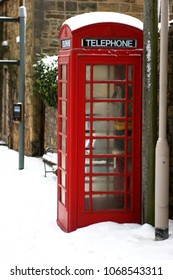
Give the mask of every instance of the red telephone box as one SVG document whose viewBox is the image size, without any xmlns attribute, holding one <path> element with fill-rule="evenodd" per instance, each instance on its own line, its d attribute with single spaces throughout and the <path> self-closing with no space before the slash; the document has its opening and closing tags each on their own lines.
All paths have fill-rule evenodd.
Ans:
<svg viewBox="0 0 173 280">
<path fill-rule="evenodd" d="M 141 110 L 142 86 L 143 25 L 139 20 L 123 14 L 107 12 L 95 12 L 75 16 L 65 21 L 60 31 L 59 39 L 61 48 L 59 52 L 58 81 L 58 196 L 57 223 L 64 231 L 69 232 L 81 227 L 104 221 L 113 221 L 121 223 L 140 223 L 141 219 Z"/>
</svg>

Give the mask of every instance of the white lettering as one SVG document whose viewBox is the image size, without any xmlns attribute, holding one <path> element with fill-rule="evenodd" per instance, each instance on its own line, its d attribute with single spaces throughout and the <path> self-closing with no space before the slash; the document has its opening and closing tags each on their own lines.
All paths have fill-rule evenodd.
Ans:
<svg viewBox="0 0 173 280">
<path fill-rule="evenodd" d="M 83 41 L 82 46 L 84 46 L 84 42 L 86 42 L 86 45 L 89 46 L 90 46 L 89 42 L 92 40 L 86 39 L 84 40 L 86 41 L 82 40 L 82 43 Z"/>
<path fill-rule="evenodd" d="M 121 40 L 117 40 L 117 47 L 122 47 L 122 41 Z"/>
<path fill-rule="evenodd" d="M 97 46 L 97 40 L 91 40 L 91 46 Z"/>
<path fill-rule="evenodd" d="M 107 41 L 109 40 L 101 40 L 101 46 L 107 46 Z"/>
<path fill-rule="evenodd" d="M 133 47 L 133 42 L 134 41 L 130 40 L 128 42 L 128 47 Z M 136 47 L 136 44 L 135 45 Z"/>
</svg>

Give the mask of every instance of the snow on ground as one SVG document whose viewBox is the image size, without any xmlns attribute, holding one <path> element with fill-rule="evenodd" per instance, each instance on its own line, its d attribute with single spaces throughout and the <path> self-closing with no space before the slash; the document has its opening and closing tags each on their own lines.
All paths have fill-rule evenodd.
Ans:
<svg viewBox="0 0 173 280">
<path fill-rule="evenodd" d="M 78 279 L 109 279 L 113 279 L 117 277 L 113 268 L 110 271 L 112 275 L 104 276 L 105 271 L 104 267 L 108 266 L 127 265 L 134 266 L 138 264 L 143 265 L 146 263 L 152 265 L 156 264 L 161 265 L 173 263 L 173 221 L 169 220 L 169 239 L 162 241 L 154 241 L 154 227 L 148 224 L 141 225 L 137 224 L 120 224 L 112 222 L 103 222 L 79 229 L 71 233 L 65 233 L 56 225 L 56 201 L 57 197 L 56 176 L 49 173 L 45 179 L 44 174 L 44 168 L 41 158 L 25 157 L 25 167 L 22 171 L 18 169 L 18 152 L 11 150 L 4 146 L 0 146 L 0 234 L 0 279 L 6 280 L 15 279 L 73 279 L 73 276 L 66 275 L 66 277 L 54 275 L 44 277 L 39 275 L 25 276 L 18 278 L 12 269 L 16 268 L 37 267 L 41 268 L 50 267 L 61 267 L 75 265 L 77 268 L 81 263 L 87 267 L 97 268 L 97 275 L 91 276 L 74 276 Z M 169 279 L 168 276 L 159 276 L 159 279 Z M 133 279 L 132 275 L 122 279 Z M 1 276 L 3 272 L 3 279 Z"/>
</svg>

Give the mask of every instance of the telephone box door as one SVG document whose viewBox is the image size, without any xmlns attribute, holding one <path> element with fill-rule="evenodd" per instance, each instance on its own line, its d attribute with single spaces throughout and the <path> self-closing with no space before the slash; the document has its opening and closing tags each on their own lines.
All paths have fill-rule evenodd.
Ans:
<svg viewBox="0 0 173 280">
<path fill-rule="evenodd" d="M 141 119 L 142 59 L 142 55 L 121 56 L 122 57 L 112 56 L 78 57 L 78 67 L 80 67 L 81 77 L 79 80 L 78 89 L 80 93 L 78 100 L 78 168 L 78 228 L 92 223 L 109 220 L 119 222 L 135 222 L 140 223 L 141 219 Z"/>
</svg>

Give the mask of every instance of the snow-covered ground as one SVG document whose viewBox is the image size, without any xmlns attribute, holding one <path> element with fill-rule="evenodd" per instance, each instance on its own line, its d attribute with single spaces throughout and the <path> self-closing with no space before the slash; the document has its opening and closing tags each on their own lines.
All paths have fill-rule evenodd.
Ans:
<svg viewBox="0 0 173 280">
<path fill-rule="evenodd" d="M 82 279 L 127 279 L 172 279 L 171 274 L 168 270 L 173 263 L 173 221 L 169 220 L 169 239 L 162 241 L 155 241 L 154 228 L 148 224 L 141 225 L 137 224 L 120 224 L 107 221 L 79 229 L 71 233 L 65 233 L 56 225 L 56 197 L 57 187 L 56 176 L 49 173 L 45 179 L 44 174 L 43 161 L 39 158 L 25 157 L 25 167 L 22 171 L 18 169 L 18 152 L 11 150 L 4 146 L 0 146 L 0 259 L 0 279 L 4 280 L 17 279 Z M 79 267 L 81 275 L 71 275 L 68 273 L 79 273 L 73 270 Z M 145 268 L 142 270 L 134 270 L 137 266 Z M 132 268 L 121 270 L 123 266 L 134 267 Z M 146 268 L 150 266 L 153 269 L 149 272 Z"/>
</svg>

